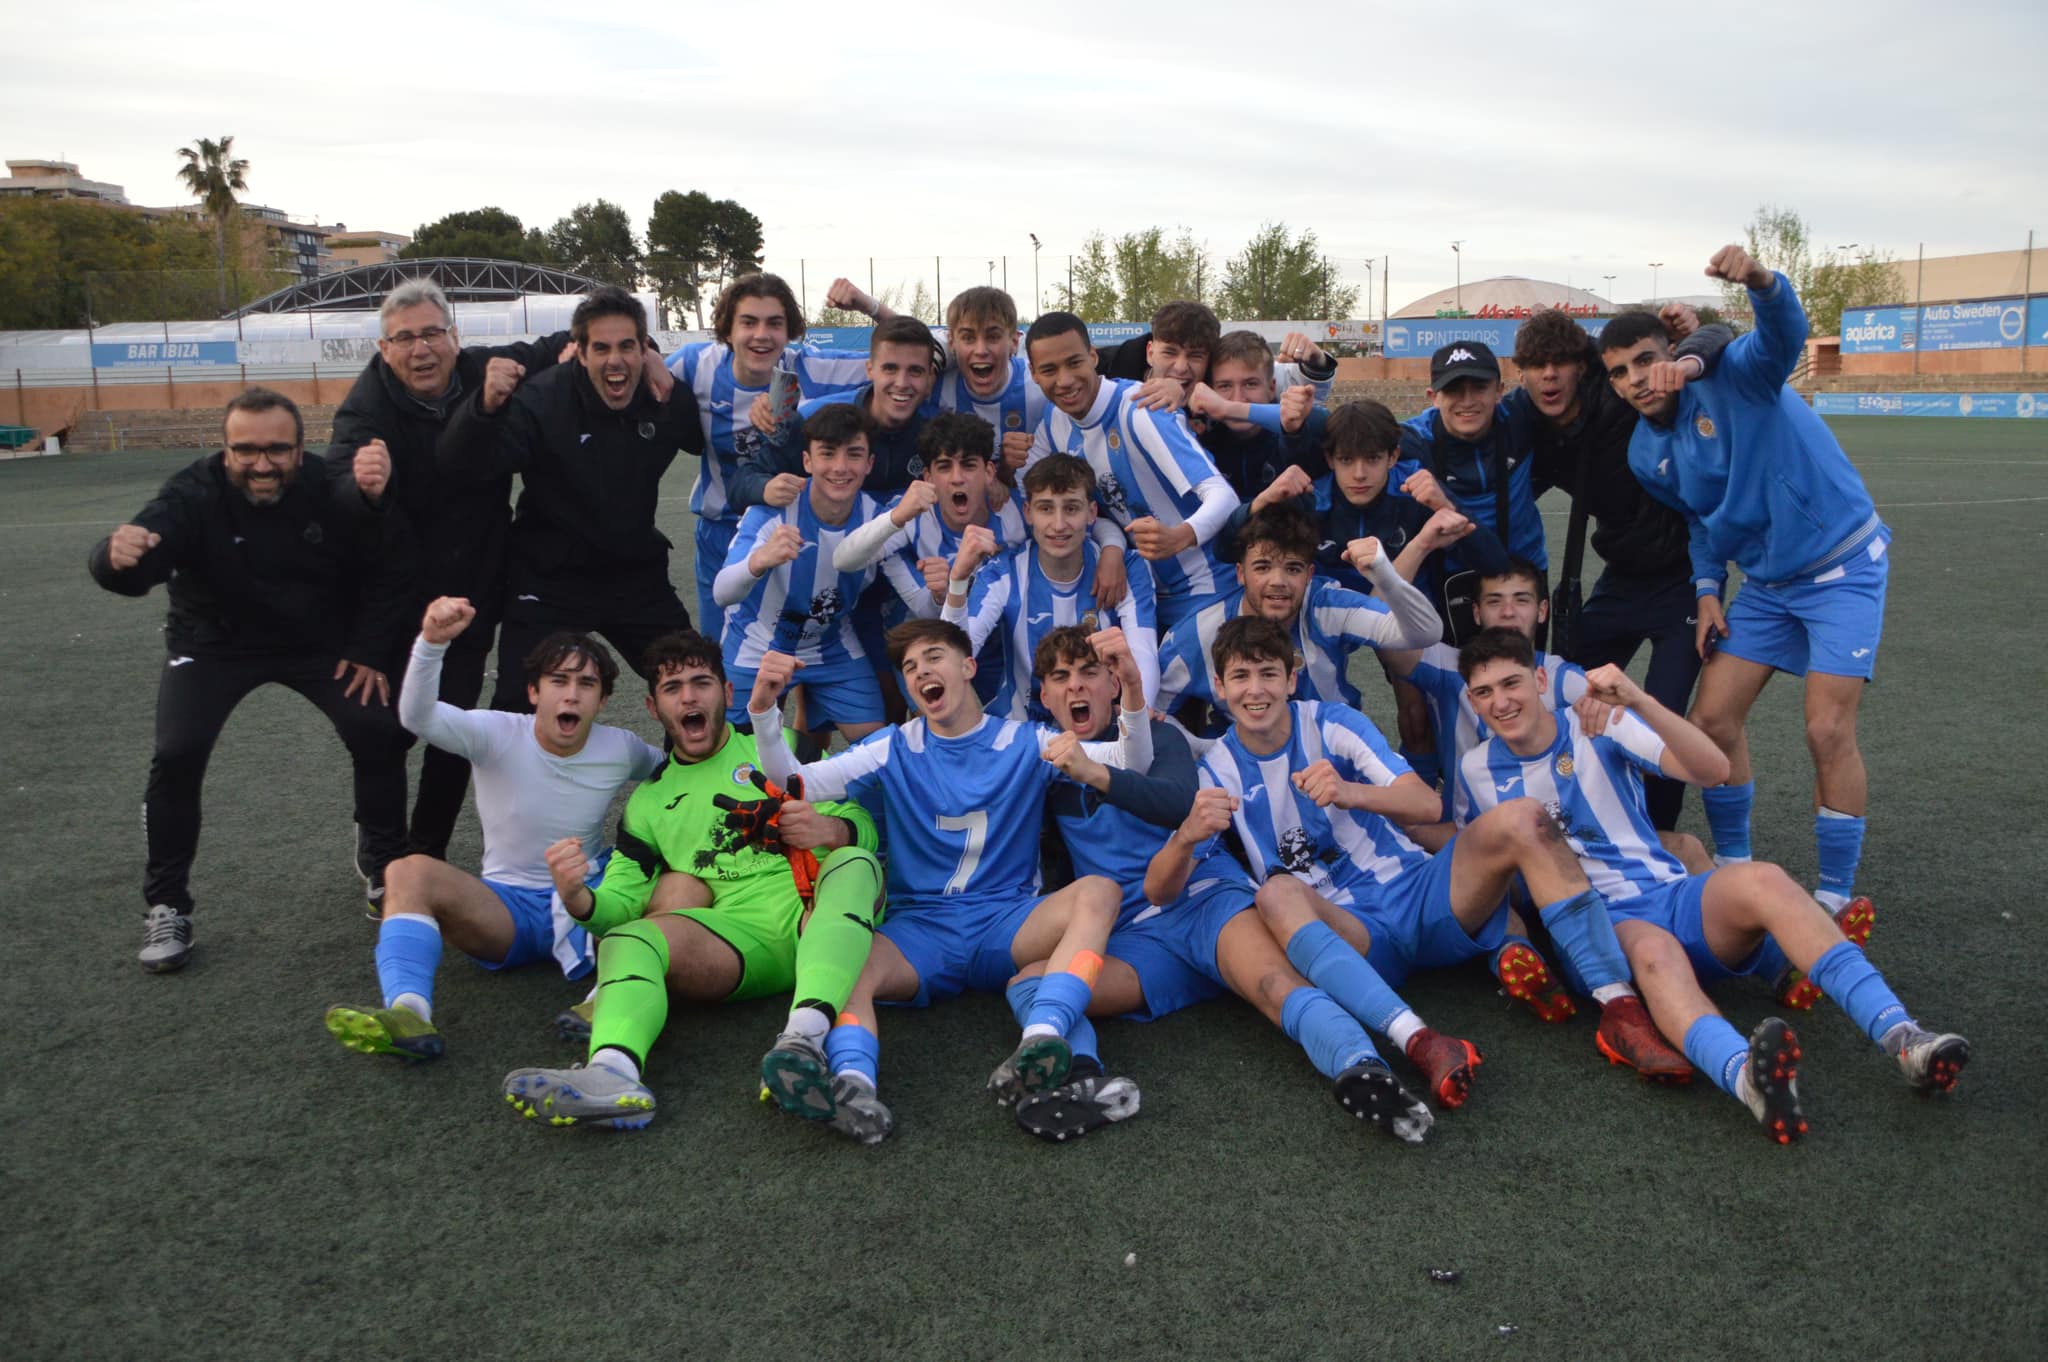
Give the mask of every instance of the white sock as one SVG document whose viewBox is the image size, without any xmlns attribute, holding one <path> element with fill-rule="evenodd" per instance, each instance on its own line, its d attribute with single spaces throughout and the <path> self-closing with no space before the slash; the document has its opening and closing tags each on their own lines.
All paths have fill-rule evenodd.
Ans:
<svg viewBox="0 0 2048 1362">
<path fill-rule="evenodd" d="M 1027 1041 L 1041 1037 L 1057 1037 L 1062 1035 L 1056 1027 L 1048 1023 L 1037 1023 L 1024 1028 L 1022 1035 L 1022 1040 Z"/>
<path fill-rule="evenodd" d="M 1394 1046 L 1405 1054 L 1409 1043 L 1415 1034 L 1425 1028 L 1423 1021 L 1412 1009 L 1405 1009 L 1387 1023 L 1386 1032 L 1389 1040 Z"/>
<path fill-rule="evenodd" d="M 413 992 L 405 992 L 393 999 L 391 1006 L 395 1008 L 401 1007 L 412 1011 L 424 1021 L 431 1022 L 431 1004 L 425 997 Z"/>
<path fill-rule="evenodd" d="M 606 1047 L 597 1051 L 590 1061 L 592 1066 L 602 1066 L 635 1082 L 641 1079 L 640 1067 L 630 1054 L 616 1047 Z"/>
<path fill-rule="evenodd" d="M 802 1006 L 791 1009 L 784 1027 L 785 1033 L 797 1033 L 812 1041 L 821 1045 L 827 1036 L 831 1027 L 831 1020 L 816 1007 Z"/>
<path fill-rule="evenodd" d="M 1629 983 L 1613 983 L 1593 989 L 1593 998 L 1600 1004 L 1604 1006 L 1620 998 L 1636 996 L 1636 992 Z"/>
<path fill-rule="evenodd" d="M 1838 892 L 1827 890 L 1815 890 L 1814 897 L 1832 916 L 1838 914 L 1848 905 L 1849 897 Z"/>
<path fill-rule="evenodd" d="M 1712 859 L 1717 868 L 1735 864 L 1750 863 L 1753 858 L 1748 855 L 1729 855 L 1715 854 Z"/>
</svg>

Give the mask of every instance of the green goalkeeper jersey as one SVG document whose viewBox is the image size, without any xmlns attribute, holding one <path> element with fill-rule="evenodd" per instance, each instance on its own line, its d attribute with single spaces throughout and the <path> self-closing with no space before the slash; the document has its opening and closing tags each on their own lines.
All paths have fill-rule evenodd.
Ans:
<svg viewBox="0 0 2048 1362">
<path fill-rule="evenodd" d="M 701 762 L 685 763 L 672 754 L 659 771 L 632 791 L 621 817 L 614 852 L 594 893 L 595 905 L 586 928 L 597 936 L 643 915 L 660 875 L 674 870 L 700 878 L 711 888 L 714 907 L 729 897 L 786 896 L 793 909 L 798 900 L 788 857 L 747 843 L 725 824 L 726 812 L 713 801 L 721 793 L 742 801 L 761 797 L 750 777 L 758 762 L 755 738 L 727 726 L 724 746 Z M 852 825 L 858 846 L 874 851 L 880 842 L 873 819 L 858 803 L 819 803 L 819 811 L 846 819 Z M 790 731 L 785 737 L 795 751 L 799 736 Z"/>
</svg>

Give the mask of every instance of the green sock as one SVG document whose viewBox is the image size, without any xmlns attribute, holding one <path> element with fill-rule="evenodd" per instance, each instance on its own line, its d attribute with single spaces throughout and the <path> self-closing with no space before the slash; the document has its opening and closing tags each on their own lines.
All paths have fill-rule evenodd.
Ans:
<svg viewBox="0 0 2048 1362">
<path fill-rule="evenodd" d="M 868 955 L 882 896 L 882 869 L 874 854 L 859 847 L 837 849 L 823 858 L 817 882 L 814 909 L 800 934 L 796 949 L 794 999 L 801 1005 L 828 1004 L 835 1014 L 844 1007 Z"/>
<path fill-rule="evenodd" d="M 670 962 L 669 944 L 655 923 L 644 919 L 631 922 L 606 934 L 599 941 L 597 961 L 599 984 L 595 1001 L 589 1052 L 593 1057 L 603 1048 L 622 1049 L 644 1068 L 647 1054 L 665 1024 L 668 1007 L 666 975 Z"/>
</svg>

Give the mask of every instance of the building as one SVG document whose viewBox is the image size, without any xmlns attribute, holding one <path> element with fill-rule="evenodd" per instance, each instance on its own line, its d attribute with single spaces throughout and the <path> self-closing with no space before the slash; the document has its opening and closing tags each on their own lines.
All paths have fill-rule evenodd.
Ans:
<svg viewBox="0 0 2048 1362">
<path fill-rule="evenodd" d="M 1888 262 L 1893 280 L 1885 298 L 1857 299 L 1858 305 L 1932 303 L 2032 296 L 2048 288 L 2048 259 L 2032 261 L 2026 249 L 1918 259 L 1910 258 Z"/>
<path fill-rule="evenodd" d="M 325 228 L 328 258 L 324 263 L 325 272 L 333 272 L 368 265 L 392 263 L 399 258 L 399 252 L 411 243 L 411 237 L 398 233 L 374 230 L 350 231 L 344 223 Z"/>
<path fill-rule="evenodd" d="M 6 161 L 9 177 L 0 180 L 0 197 L 28 197 L 93 200 L 113 205 L 128 206 L 123 186 L 90 180 L 80 175 L 78 164 L 57 160 L 22 159 Z"/>
<path fill-rule="evenodd" d="M 1469 282 L 1423 296 L 1393 314 L 1395 319 L 1421 319 L 1465 315 L 1474 319 L 1493 320 L 1525 319 L 1539 309 L 1558 308 L 1576 316 L 1592 317 L 1611 314 L 1615 309 L 1609 301 L 1589 291 L 1564 284 L 1512 276 L 1501 276 Z"/>
</svg>

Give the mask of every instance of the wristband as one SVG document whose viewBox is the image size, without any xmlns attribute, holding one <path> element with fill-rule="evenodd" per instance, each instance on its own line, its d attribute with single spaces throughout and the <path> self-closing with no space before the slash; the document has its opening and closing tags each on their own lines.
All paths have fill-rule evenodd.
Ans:
<svg viewBox="0 0 2048 1362">
<path fill-rule="evenodd" d="M 947 588 L 949 596 L 957 596 L 964 600 L 968 598 L 972 582 L 972 577 L 964 579 L 957 579 L 949 578 Z"/>
</svg>

